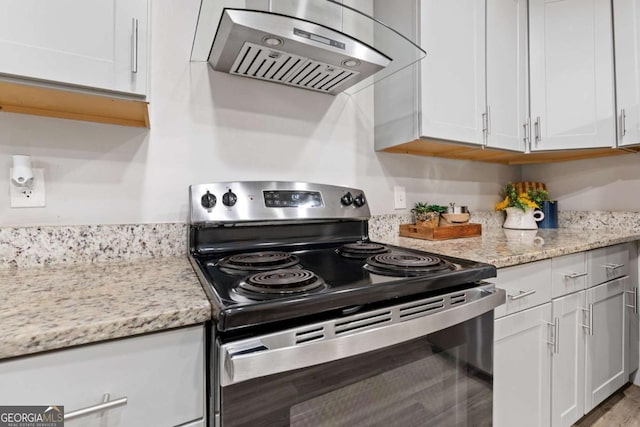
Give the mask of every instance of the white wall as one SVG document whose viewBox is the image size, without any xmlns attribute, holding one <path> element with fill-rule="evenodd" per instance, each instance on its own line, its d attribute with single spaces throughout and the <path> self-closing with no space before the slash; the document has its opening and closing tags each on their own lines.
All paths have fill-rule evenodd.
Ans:
<svg viewBox="0 0 640 427">
<path fill-rule="evenodd" d="M 540 165 L 528 165 L 523 167 L 522 172 L 523 180 L 544 182 L 552 198 L 559 200 L 559 210 L 601 210 L 624 211 L 640 211 L 640 154 L 627 154 L 622 156 Z"/>
<path fill-rule="evenodd" d="M 486 164 L 379 153 L 373 151 L 372 90 L 368 89 L 351 98 L 345 95 L 334 97 L 214 72 L 205 64 L 188 62 L 198 9 L 199 0 L 152 0 L 151 130 L 4 113 L 0 113 L 0 226 L 64 224 L 128 223 L 185 221 L 187 214 L 187 188 L 189 184 L 216 181 L 261 179 L 276 180 L 297 180 L 354 186 L 364 188 L 374 214 L 393 212 L 393 185 L 407 186 L 407 201 L 427 200 L 431 202 L 467 204 L 474 210 L 489 210 L 498 199 L 498 192 L 504 183 L 520 179 L 520 168 Z M 28 154 L 33 156 L 34 167 L 45 167 L 47 208 L 10 209 L 8 195 L 11 154 Z"/>
</svg>

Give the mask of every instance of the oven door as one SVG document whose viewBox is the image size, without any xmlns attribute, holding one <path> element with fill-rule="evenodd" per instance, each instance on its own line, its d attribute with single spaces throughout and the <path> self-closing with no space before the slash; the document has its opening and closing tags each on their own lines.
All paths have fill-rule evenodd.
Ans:
<svg viewBox="0 0 640 427">
<path fill-rule="evenodd" d="M 422 300 L 223 345 L 218 347 L 219 366 L 217 382 L 219 386 L 217 423 L 224 427 L 241 426 L 332 426 L 471 426 L 492 425 L 493 309 L 504 302 L 505 292 L 489 285 L 464 291 Z"/>
</svg>

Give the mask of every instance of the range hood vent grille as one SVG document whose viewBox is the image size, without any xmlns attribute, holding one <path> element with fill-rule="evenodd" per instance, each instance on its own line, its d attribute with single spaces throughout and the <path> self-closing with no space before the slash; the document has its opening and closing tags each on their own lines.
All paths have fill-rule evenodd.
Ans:
<svg viewBox="0 0 640 427">
<path fill-rule="evenodd" d="M 346 83 L 360 73 L 350 70 L 271 48 L 251 43 L 245 42 L 231 68 L 229 73 L 308 89 L 324 93 L 328 93 Z"/>
</svg>

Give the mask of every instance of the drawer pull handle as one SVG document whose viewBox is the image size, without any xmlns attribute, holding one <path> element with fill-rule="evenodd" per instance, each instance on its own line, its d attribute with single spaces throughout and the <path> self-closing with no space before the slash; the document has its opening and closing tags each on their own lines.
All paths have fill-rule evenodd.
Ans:
<svg viewBox="0 0 640 427">
<path fill-rule="evenodd" d="M 568 279 L 575 279 L 581 277 L 587 276 L 589 274 L 586 272 L 579 273 L 573 272 L 571 273 L 567 273 L 563 274 L 564 277 Z"/>
<path fill-rule="evenodd" d="M 128 398 L 124 397 L 112 400 L 111 401 L 108 393 L 103 396 L 103 402 L 95 405 L 69 412 L 64 415 L 64 421 L 66 421 L 87 415 L 111 409 L 116 407 L 123 406 L 127 404 Z"/>
<path fill-rule="evenodd" d="M 520 290 L 518 294 L 516 295 L 508 295 L 509 299 L 513 301 L 513 300 L 517 300 L 525 297 L 528 296 L 532 295 L 536 293 L 536 290 L 522 291 Z"/>
<path fill-rule="evenodd" d="M 624 267 L 624 264 L 606 264 L 603 266 L 607 269 L 613 270 Z"/>
</svg>

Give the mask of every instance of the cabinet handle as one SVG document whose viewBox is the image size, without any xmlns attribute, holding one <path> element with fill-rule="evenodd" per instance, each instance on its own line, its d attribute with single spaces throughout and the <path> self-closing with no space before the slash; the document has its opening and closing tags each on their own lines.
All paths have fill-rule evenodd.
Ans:
<svg viewBox="0 0 640 427">
<path fill-rule="evenodd" d="M 538 144 L 541 140 L 541 131 L 540 133 L 541 120 L 539 116 L 538 116 L 534 124 L 535 139 L 535 143 Z"/>
<path fill-rule="evenodd" d="M 536 290 L 532 290 L 526 291 L 519 290 L 517 295 L 508 295 L 509 299 L 513 301 L 513 300 L 517 300 L 525 297 L 528 296 L 532 295 L 536 293 Z"/>
<path fill-rule="evenodd" d="M 108 393 L 103 395 L 103 402 L 98 404 L 72 411 L 64 415 L 64 421 L 68 421 L 79 417 L 103 411 L 117 407 L 126 405 L 129 398 L 125 397 L 119 398 L 114 400 L 110 400 L 110 396 Z"/>
<path fill-rule="evenodd" d="M 593 336 L 593 304 L 589 304 L 588 308 L 580 308 L 578 309 L 587 314 L 587 324 L 581 324 L 582 327 L 587 330 L 587 334 L 591 336 L 592 334 Z"/>
<path fill-rule="evenodd" d="M 553 353 L 558 355 L 559 351 L 559 339 L 560 325 L 560 321 L 558 317 L 554 318 L 554 322 L 552 323 L 547 322 L 548 325 L 553 327 L 553 338 L 551 341 L 547 341 L 547 344 L 552 345 Z"/>
<path fill-rule="evenodd" d="M 620 120 L 621 122 L 621 126 L 622 136 L 625 136 L 626 134 L 626 113 L 624 108 L 622 109 L 621 110 L 621 116 Z"/>
<path fill-rule="evenodd" d="M 132 46 L 131 53 L 132 51 L 131 66 L 131 72 L 136 75 L 138 71 L 138 19 L 132 18 Z"/>
<path fill-rule="evenodd" d="M 523 124 L 523 133 L 524 131 L 523 141 L 525 146 L 524 149 L 526 151 L 530 151 L 531 147 L 530 128 L 530 119 L 526 119 L 528 120 Z"/>
<path fill-rule="evenodd" d="M 586 272 L 579 273 L 573 272 L 571 273 L 564 273 L 563 276 L 568 279 L 575 279 L 581 277 L 587 276 L 589 274 Z"/>
<path fill-rule="evenodd" d="M 638 314 L 638 288 L 635 288 L 631 291 L 624 291 L 625 294 L 632 294 L 633 302 L 633 304 L 631 305 L 625 303 L 625 306 L 633 309 L 634 314 Z"/>
<path fill-rule="evenodd" d="M 624 264 L 604 264 L 606 265 L 602 265 L 607 269 L 613 270 L 624 267 L 626 265 Z"/>
<path fill-rule="evenodd" d="M 488 142 L 488 113 L 484 112 L 486 113 L 482 113 L 482 125 L 483 141 L 482 146 L 483 148 L 487 146 Z"/>
</svg>

